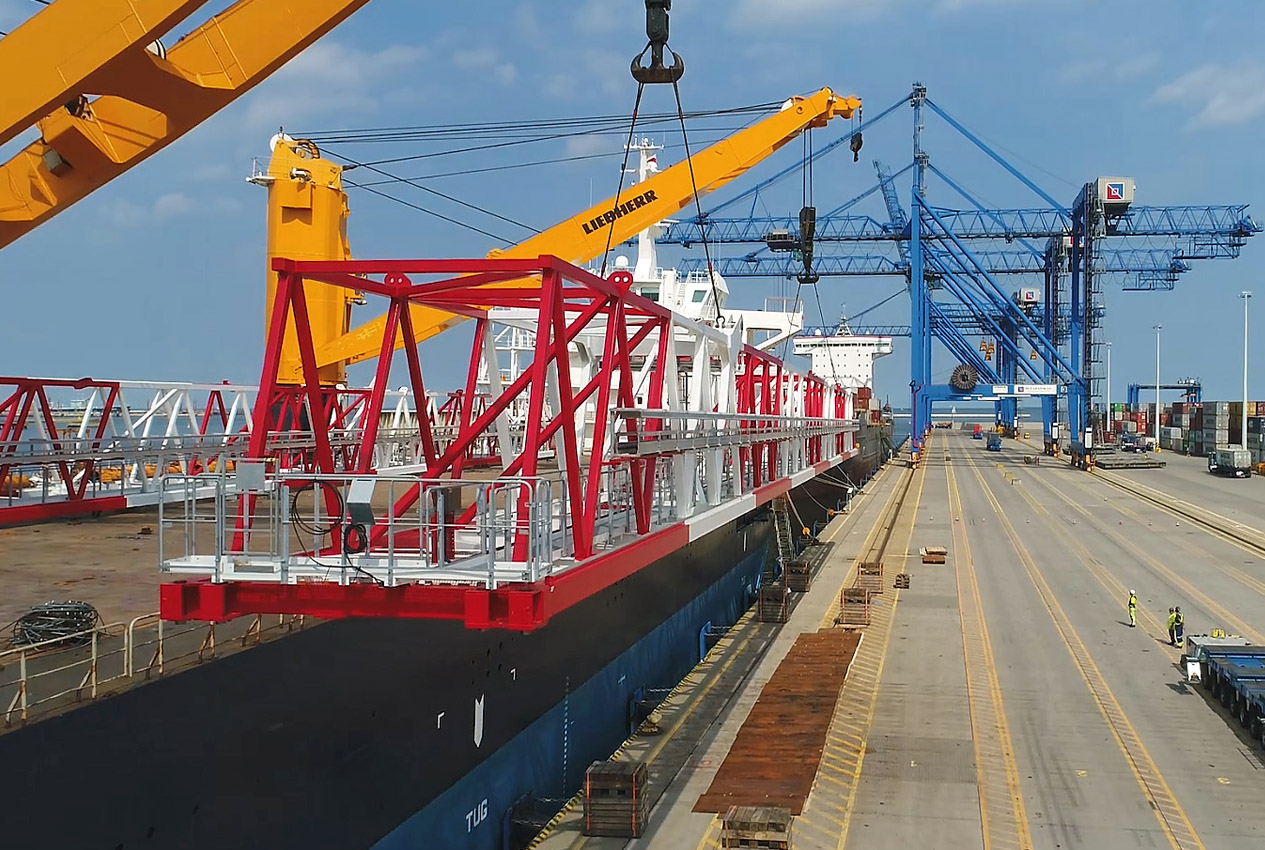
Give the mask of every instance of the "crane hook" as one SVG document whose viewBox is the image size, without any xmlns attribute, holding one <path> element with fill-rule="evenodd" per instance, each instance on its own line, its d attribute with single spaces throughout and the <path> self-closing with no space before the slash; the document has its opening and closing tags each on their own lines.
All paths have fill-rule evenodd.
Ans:
<svg viewBox="0 0 1265 850">
<path fill-rule="evenodd" d="M 684 75 L 684 60 L 667 45 L 669 34 L 669 13 L 671 6 L 671 0 L 645 0 L 646 12 L 646 30 L 649 41 L 645 49 L 631 61 L 631 75 L 639 84 L 675 83 Z M 664 65 L 664 50 L 672 54 L 673 64 L 669 67 Z M 642 66 L 641 62 L 647 51 L 652 55 L 649 67 Z"/>
</svg>

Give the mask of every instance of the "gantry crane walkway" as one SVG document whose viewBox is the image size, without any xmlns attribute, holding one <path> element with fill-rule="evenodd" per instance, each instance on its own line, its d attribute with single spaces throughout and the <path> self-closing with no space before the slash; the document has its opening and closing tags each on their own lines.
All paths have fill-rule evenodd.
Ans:
<svg viewBox="0 0 1265 850">
<path fill-rule="evenodd" d="M 800 634 L 831 627 L 841 586 L 853 583 L 857 565 L 885 539 L 883 582 L 834 709 L 811 793 L 792 826 L 793 848 L 1036 847 L 1252 848 L 1265 838 L 1265 813 L 1258 804 L 1265 782 L 1265 750 L 1198 685 L 1187 684 L 1165 629 L 1169 606 L 1181 605 L 1188 635 L 1219 629 L 1265 644 L 1265 550 L 1255 542 L 1248 513 L 1265 494 L 1265 481 L 1216 478 L 1199 469 L 1202 460 L 1170 456 L 1166 469 L 1089 475 L 1048 456 L 1033 464 L 1037 440 L 1005 440 L 1000 454 L 960 432 L 937 431 L 918 470 L 891 466 L 867 487 L 866 499 L 821 534 L 826 549 L 813 586 L 775 636 L 768 625 L 744 620 L 663 707 L 658 735 L 632 739 L 618 757 L 651 760 L 670 750 L 680 765 L 661 777 L 646 833 L 628 847 L 721 847 L 721 822 L 716 813 L 695 811 L 725 762 L 767 684 Z M 624 847 L 625 840 L 582 836 L 577 804 L 561 815 L 539 847 Z M 946 564 L 923 564 L 919 550 L 939 545 L 947 550 Z M 1139 597 L 1138 627 L 1130 628 L 1125 599 L 1131 587 Z M 892 576 L 907 569 L 909 588 L 895 588 Z M 788 764 L 817 754 L 782 751 Z M 1198 508 L 1199 522 L 1183 514 L 1182 502 Z M 700 691 L 708 698 L 707 711 L 698 711 Z M 750 776 L 752 788 L 769 776 Z"/>
</svg>

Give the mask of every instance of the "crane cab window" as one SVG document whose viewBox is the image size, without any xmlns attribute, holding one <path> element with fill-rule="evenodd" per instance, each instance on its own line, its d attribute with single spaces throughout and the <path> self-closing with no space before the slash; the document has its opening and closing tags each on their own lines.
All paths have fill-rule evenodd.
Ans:
<svg viewBox="0 0 1265 850">
<path fill-rule="evenodd" d="M 703 302 L 707 294 L 706 290 L 701 289 L 693 291 L 692 302 L 695 303 L 699 303 Z"/>
<path fill-rule="evenodd" d="M 657 288 L 648 287 L 640 290 L 639 294 L 651 301 L 655 302 L 659 302 L 659 292 Z"/>
</svg>

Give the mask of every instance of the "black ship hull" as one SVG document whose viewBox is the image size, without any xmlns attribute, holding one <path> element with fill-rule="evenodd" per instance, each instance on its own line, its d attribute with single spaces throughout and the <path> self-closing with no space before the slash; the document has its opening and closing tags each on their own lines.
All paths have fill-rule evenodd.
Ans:
<svg viewBox="0 0 1265 850">
<path fill-rule="evenodd" d="M 4 799 L 6 841 L 16 847 L 220 849 L 231 846 L 328 848 L 499 847 L 506 794 L 569 795 L 578 787 L 588 763 L 609 753 L 627 733 L 626 702 L 636 688 L 670 686 L 698 660 L 698 630 L 707 622 L 732 622 L 745 605 L 766 557 L 772 529 L 763 510 L 718 529 L 564 613 L 539 632 L 472 631 L 450 621 L 350 620 L 332 622 L 95 703 L 0 737 L 0 799 Z M 491 797 L 479 786 L 481 768 L 537 726 L 545 744 L 531 743 L 515 759 L 531 761 L 534 772 Z M 844 495 L 840 484 L 814 479 L 792 495 L 804 523 L 819 523 Z M 864 453 L 833 472 L 858 481 L 875 465 Z M 463 843 L 419 843 L 435 836 L 436 824 Z M 585 695 L 584 686 L 601 680 L 605 689 Z M 560 734 L 546 727 L 561 709 Z M 502 767 L 482 772 L 488 779 L 506 774 Z"/>
</svg>

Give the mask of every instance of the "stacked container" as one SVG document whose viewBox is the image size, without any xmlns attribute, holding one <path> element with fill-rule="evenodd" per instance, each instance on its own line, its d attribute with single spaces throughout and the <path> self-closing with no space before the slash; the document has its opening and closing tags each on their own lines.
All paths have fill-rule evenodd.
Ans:
<svg viewBox="0 0 1265 850">
<path fill-rule="evenodd" d="M 1203 420 L 1203 440 L 1205 452 L 1211 452 L 1218 448 L 1230 445 L 1230 402 L 1208 402 L 1204 403 Z"/>
<path fill-rule="evenodd" d="M 1265 434 L 1265 417 L 1259 416 L 1250 416 L 1247 420 L 1247 436 L 1246 445 L 1251 455 L 1254 464 L 1265 463 L 1265 443 L 1262 438 Z"/>
</svg>

